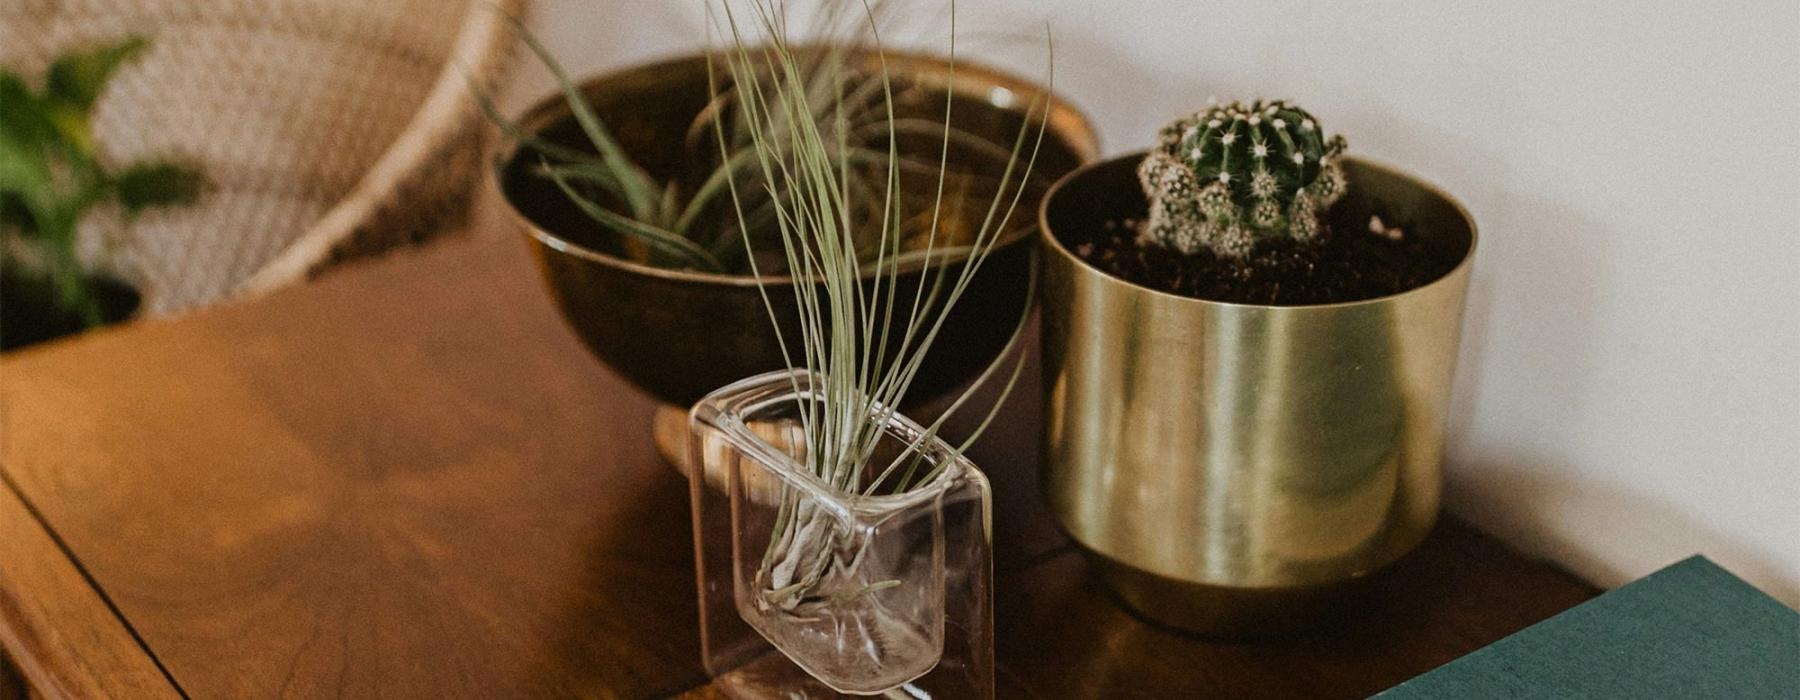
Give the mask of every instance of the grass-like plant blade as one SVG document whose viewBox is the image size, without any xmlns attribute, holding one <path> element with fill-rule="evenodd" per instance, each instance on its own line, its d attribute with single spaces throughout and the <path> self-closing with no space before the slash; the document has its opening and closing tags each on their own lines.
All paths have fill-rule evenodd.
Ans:
<svg viewBox="0 0 1800 700">
<path fill-rule="evenodd" d="M 831 68 L 802 68 L 802 59 L 786 44 L 785 6 L 776 0 L 750 1 L 767 47 L 750 51 L 729 2 L 723 2 L 724 27 L 736 48 L 728 54 L 735 100 L 767 184 L 801 309 L 802 356 L 804 367 L 823 385 L 817 415 L 804 415 L 809 469 L 839 488 L 868 486 L 859 478 L 890 414 L 870 415 L 872 406 L 891 413 L 903 400 L 957 300 L 969 288 L 988 253 L 997 246 L 1025 190 L 1048 123 L 1040 119 L 1033 142 L 1029 119 L 1010 150 L 952 127 L 954 98 L 945 101 L 942 123 L 893 117 L 891 86 L 882 91 L 886 118 L 874 124 L 857 124 L 858 137 L 885 129 L 889 154 L 854 147 L 844 101 L 848 95 L 867 94 L 869 82 L 847 91 L 841 82 L 826 89 L 802 76 L 812 71 L 841 76 Z M 949 192 L 948 165 L 952 147 L 1005 165 L 973 240 L 951 241 L 941 228 L 948 201 L 966 199 L 970 179 Z M 895 207 L 901 167 L 936 172 L 932 206 L 923 213 L 924 247 L 903 252 L 899 247 L 910 218 Z M 856 243 L 857 210 L 876 194 L 855 170 L 873 164 L 884 165 L 887 175 L 875 244 Z M 929 131 L 941 140 L 935 164 L 903 159 L 894 148 L 901 134 L 920 135 Z M 902 268 L 915 269 L 921 280 L 896 318 L 897 275 Z M 978 386 L 994 376 L 1012 353 L 1015 337 L 1004 354 L 982 372 Z M 955 2 L 951 2 L 951 72 L 955 71 Z M 733 185 L 733 199 L 743 216 L 749 214 Z M 890 336 L 898 342 L 894 358 L 887 359 Z M 1016 365 L 1003 392 L 1010 392 L 1018 373 Z M 826 54 L 826 62 L 845 60 L 839 51 Z M 838 101 L 818 110 L 822 94 Z M 972 394 L 963 394 L 951 406 L 959 409 Z M 879 51 L 879 29 L 867 28 Z M 865 15 L 873 22 L 873 5 L 864 2 Z M 722 127 L 718 129 L 721 149 L 728 143 Z M 985 429 L 997 407 L 982 422 Z"/>
<path fill-rule="evenodd" d="M 552 179 L 561 178 L 569 180 L 593 183 L 610 192 L 616 191 L 614 187 L 617 183 L 614 170 L 602 163 L 590 161 L 567 163 L 552 163 L 542 160 L 534 172 L 541 176 Z"/>
<path fill-rule="evenodd" d="M 636 218 L 642 221 L 651 220 L 656 214 L 658 203 L 658 188 L 648 175 L 631 160 L 611 133 L 598 118 L 591 105 L 569 77 L 561 65 L 541 42 L 512 14 L 496 9 L 506 20 L 529 49 L 551 73 L 569 106 L 576 121 L 596 148 L 604 162 L 615 170 L 620 195 Z"/>
<path fill-rule="evenodd" d="M 493 100 L 481 87 L 470 80 L 468 85 L 470 94 L 479 108 L 487 119 L 498 128 L 507 139 L 528 147 L 541 155 L 565 161 L 579 162 L 586 161 L 600 162 L 595 154 L 560 145 L 536 137 L 502 114 Z"/>
<path fill-rule="evenodd" d="M 673 256 L 694 267 L 710 272 L 722 272 L 722 266 L 710 253 L 687 239 L 654 226 L 611 211 L 583 195 L 574 188 L 567 177 L 553 169 L 549 169 L 546 164 L 546 171 L 562 192 L 586 214 L 604 227 L 617 233 L 634 238 L 659 251 Z"/>
</svg>

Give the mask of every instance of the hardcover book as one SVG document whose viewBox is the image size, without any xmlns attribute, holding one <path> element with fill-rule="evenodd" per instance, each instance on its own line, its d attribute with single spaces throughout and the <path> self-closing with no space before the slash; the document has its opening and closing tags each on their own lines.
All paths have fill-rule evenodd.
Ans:
<svg viewBox="0 0 1800 700">
<path fill-rule="evenodd" d="M 1800 614 L 1702 557 L 1694 556 L 1551 618 L 1378 695 L 1385 700 L 1420 698 L 1765 698 L 1788 700 L 1800 699 Z"/>
</svg>

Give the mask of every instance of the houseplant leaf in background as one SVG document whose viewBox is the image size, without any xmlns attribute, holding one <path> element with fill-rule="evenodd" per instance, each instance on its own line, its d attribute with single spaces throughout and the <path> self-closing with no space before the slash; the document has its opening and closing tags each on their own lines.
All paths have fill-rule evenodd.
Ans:
<svg viewBox="0 0 1800 700">
<path fill-rule="evenodd" d="M 45 153 L 48 144 L 55 140 L 54 128 L 39 105 L 37 97 L 19 77 L 9 72 L 0 72 L 0 104 L 7 107 L 0 110 L 0 198 L 0 207 L 14 213 L 5 215 L 6 222 L 18 221 L 20 226 L 29 231 L 35 231 L 36 225 L 25 226 L 32 220 L 29 216 L 19 215 L 18 208 L 40 209 L 49 205 L 53 198 L 49 163 Z"/>
<path fill-rule="evenodd" d="M 147 161 L 134 164 L 123 169 L 115 178 L 114 185 L 117 200 L 128 216 L 133 216 L 147 209 L 169 206 L 187 206 L 197 201 L 205 185 L 205 178 L 197 171 L 178 163 L 162 161 Z"/>
<path fill-rule="evenodd" d="M 55 99 L 84 110 L 93 106 L 112 75 L 126 62 L 148 48 L 149 42 L 146 37 L 133 36 L 115 43 L 64 56 L 56 60 L 47 71 L 46 90 Z"/>
<path fill-rule="evenodd" d="M 52 63 L 46 74 L 43 108 L 67 145 L 73 152 L 91 161 L 95 154 L 90 121 L 91 110 L 107 83 L 120 67 L 149 47 L 149 41 L 142 37 L 131 37 L 119 42 L 64 56 Z"/>
<path fill-rule="evenodd" d="M 84 217 L 98 205 L 114 200 L 129 219 L 150 208 L 192 204 L 205 189 L 205 176 L 192 168 L 167 159 L 113 167 L 101 161 L 92 130 L 92 112 L 107 83 L 123 66 L 150 46 L 147 38 L 130 37 L 117 42 L 71 53 L 54 61 L 44 74 L 42 91 L 34 90 L 24 77 L 10 70 L 0 70 L 0 159 L 0 284 L 5 302 L 0 308 L 0 348 L 11 349 L 125 318 L 135 310 L 138 295 L 106 270 L 91 269 L 80 259 L 77 230 Z"/>
</svg>

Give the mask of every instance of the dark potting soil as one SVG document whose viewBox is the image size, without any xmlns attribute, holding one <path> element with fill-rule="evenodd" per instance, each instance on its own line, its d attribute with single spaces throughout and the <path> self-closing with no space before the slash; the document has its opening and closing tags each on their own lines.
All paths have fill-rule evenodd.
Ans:
<svg viewBox="0 0 1800 700">
<path fill-rule="evenodd" d="M 1454 268 L 1460 256 L 1413 230 L 1407 222 L 1384 219 L 1386 226 L 1399 226 L 1401 236 L 1396 240 L 1370 231 L 1370 220 L 1334 210 L 1324 223 L 1319 238 L 1307 242 L 1285 239 L 1262 239 L 1248 256 L 1239 260 L 1219 258 L 1208 250 L 1189 255 L 1159 246 L 1138 243 L 1142 220 L 1112 220 L 1099 230 L 1073 233 L 1070 248 L 1079 256 L 1108 274 L 1157 290 L 1219 302 L 1283 306 L 1339 303 L 1375 298 L 1414 289 L 1442 277 Z"/>
</svg>

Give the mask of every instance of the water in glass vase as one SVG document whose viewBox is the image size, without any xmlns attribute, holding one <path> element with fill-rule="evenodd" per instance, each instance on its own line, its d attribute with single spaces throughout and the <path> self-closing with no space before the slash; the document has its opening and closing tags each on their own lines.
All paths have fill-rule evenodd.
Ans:
<svg viewBox="0 0 1800 700">
<path fill-rule="evenodd" d="M 839 693 L 904 697 L 983 697 L 992 695 L 989 494 L 986 477 L 939 439 L 919 440 L 923 430 L 909 419 L 877 410 L 884 436 L 863 462 L 870 466 L 823 479 L 807 469 L 800 403 L 812 399 L 808 375 L 779 372 L 740 382 L 701 401 L 692 414 L 692 487 L 701 601 L 703 654 L 720 687 L 744 697 L 828 697 Z M 895 459 L 917 442 L 920 459 Z"/>
</svg>

